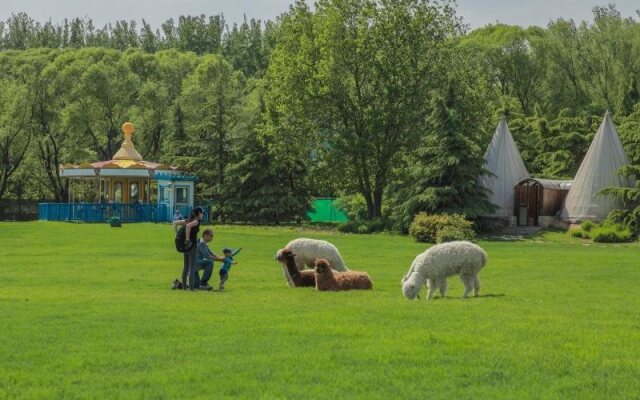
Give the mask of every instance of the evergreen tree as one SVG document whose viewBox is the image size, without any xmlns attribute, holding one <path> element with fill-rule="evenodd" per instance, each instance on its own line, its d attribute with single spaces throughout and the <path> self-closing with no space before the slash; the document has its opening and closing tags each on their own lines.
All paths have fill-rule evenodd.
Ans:
<svg viewBox="0 0 640 400">
<path fill-rule="evenodd" d="M 485 214 L 493 210 L 494 206 L 488 200 L 485 190 L 477 182 L 483 171 L 482 149 L 478 146 L 477 134 L 473 125 L 465 121 L 465 103 L 463 99 L 465 93 L 459 91 L 454 82 L 450 82 L 444 94 L 436 94 L 432 99 L 430 105 L 432 111 L 427 120 L 428 133 L 422 137 L 417 149 L 408 161 L 409 169 L 406 179 L 398 192 L 399 206 L 396 212 L 402 230 L 406 229 L 416 213 L 423 211 L 429 213 L 459 213 L 471 218 Z"/>
<path fill-rule="evenodd" d="M 267 223 L 276 224 L 303 220 L 310 209 L 311 197 L 305 182 L 306 169 L 303 162 L 287 154 L 287 150 L 273 146 L 268 135 L 262 135 L 263 125 L 261 120 L 265 110 L 260 87 L 251 94 L 245 105 L 243 114 L 247 116 L 234 143 L 235 162 L 231 163 L 226 170 L 226 179 L 221 192 L 224 202 L 221 207 L 222 215 L 230 220 L 263 224 Z"/>
</svg>

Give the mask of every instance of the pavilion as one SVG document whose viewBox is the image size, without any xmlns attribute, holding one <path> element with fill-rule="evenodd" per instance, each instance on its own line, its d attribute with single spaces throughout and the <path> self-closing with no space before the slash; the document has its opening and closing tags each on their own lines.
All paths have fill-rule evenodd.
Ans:
<svg viewBox="0 0 640 400">
<path fill-rule="evenodd" d="M 145 161 L 135 148 L 131 138 L 134 131 L 134 125 L 127 121 L 122 127 L 125 139 L 120 148 L 111 160 L 76 164 L 68 164 L 60 166 L 60 176 L 70 179 L 69 203 L 39 203 L 39 219 L 44 220 L 75 220 L 89 222 L 104 222 L 117 215 L 123 222 L 152 222 L 171 221 L 174 210 L 180 210 L 183 215 L 187 215 L 194 205 L 195 177 L 171 165 Z"/>
</svg>

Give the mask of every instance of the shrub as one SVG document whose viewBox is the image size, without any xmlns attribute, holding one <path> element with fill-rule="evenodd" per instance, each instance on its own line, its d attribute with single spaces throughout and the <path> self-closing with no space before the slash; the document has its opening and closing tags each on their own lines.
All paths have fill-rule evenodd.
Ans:
<svg viewBox="0 0 640 400">
<path fill-rule="evenodd" d="M 444 228 L 449 227 L 458 231 L 457 236 L 462 235 L 466 237 L 473 237 L 472 222 L 465 220 L 463 216 L 456 214 L 449 215 L 447 214 L 436 214 L 430 215 L 423 212 L 416 214 L 409 228 L 409 234 L 419 242 L 436 242 L 438 232 Z"/>
<path fill-rule="evenodd" d="M 572 229 L 568 231 L 568 232 L 571 237 L 578 238 L 588 238 L 588 237 L 582 229 Z"/>
<path fill-rule="evenodd" d="M 364 234 L 384 231 L 386 227 L 385 221 L 382 219 L 377 219 L 369 221 L 349 221 L 341 224 L 337 226 L 338 231 L 345 233 L 355 233 Z"/>
<path fill-rule="evenodd" d="M 336 208 L 337 208 L 344 212 L 348 217 L 350 221 L 363 220 L 367 218 L 367 206 L 366 202 L 364 198 L 361 194 L 356 194 L 354 195 L 342 196 L 337 199 L 335 203 Z"/>
<path fill-rule="evenodd" d="M 462 230 L 457 227 L 449 226 L 445 226 L 437 232 L 436 237 L 436 243 L 441 243 L 459 240 L 471 240 L 475 238 L 475 233 L 471 230 Z"/>
<path fill-rule="evenodd" d="M 591 236 L 594 242 L 603 243 L 618 243 L 629 242 L 633 240 L 633 234 L 628 228 L 624 228 L 619 225 L 614 226 L 604 226 L 593 229 Z"/>
<path fill-rule="evenodd" d="M 580 228 L 585 232 L 590 232 L 593 228 L 597 227 L 597 224 L 596 224 L 590 220 L 585 220 L 580 224 Z"/>
<path fill-rule="evenodd" d="M 640 233 L 640 207 L 637 207 L 633 210 L 614 210 L 610 212 L 605 222 L 611 223 L 620 224 L 630 229 L 634 235 Z"/>
<path fill-rule="evenodd" d="M 108 223 L 109 223 L 111 227 L 121 227 L 121 221 L 119 217 L 114 216 L 109 218 Z"/>
<path fill-rule="evenodd" d="M 341 224 L 337 227 L 338 231 L 345 233 L 357 233 L 360 225 L 361 224 L 356 221 L 348 221 Z"/>
<path fill-rule="evenodd" d="M 368 222 L 368 233 L 380 232 L 385 231 L 388 224 L 384 219 L 380 218 L 369 221 Z"/>
</svg>

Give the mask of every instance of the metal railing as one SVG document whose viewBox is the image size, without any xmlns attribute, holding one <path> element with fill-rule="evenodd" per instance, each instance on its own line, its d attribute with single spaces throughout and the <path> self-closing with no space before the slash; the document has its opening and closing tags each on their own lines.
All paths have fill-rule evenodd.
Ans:
<svg viewBox="0 0 640 400">
<path fill-rule="evenodd" d="M 38 207 L 39 219 L 50 221 L 71 221 L 94 222 L 106 222 L 112 217 L 116 217 L 120 218 L 121 222 L 166 222 L 171 221 L 172 212 L 168 208 L 167 204 L 119 204 L 97 203 L 40 203 Z"/>
</svg>

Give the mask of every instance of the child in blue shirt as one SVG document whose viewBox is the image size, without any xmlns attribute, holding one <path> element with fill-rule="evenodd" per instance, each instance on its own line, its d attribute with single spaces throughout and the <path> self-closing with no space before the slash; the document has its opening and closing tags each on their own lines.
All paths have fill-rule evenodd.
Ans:
<svg viewBox="0 0 640 400">
<path fill-rule="evenodd" d="M 238 264 L 234 261 L 233 257 L 239 253 L 242 248 L 238 248 L 238 249 L 234 251 L 228 247 L 223 249 L 224 256 L 223 263 L 221 267 L 219 272 L 220 278 L 219 289 L 222 290 L 224 289 L 224 284 L 228 278 L 228 273 L 232 265 Z"/>
</svg>

